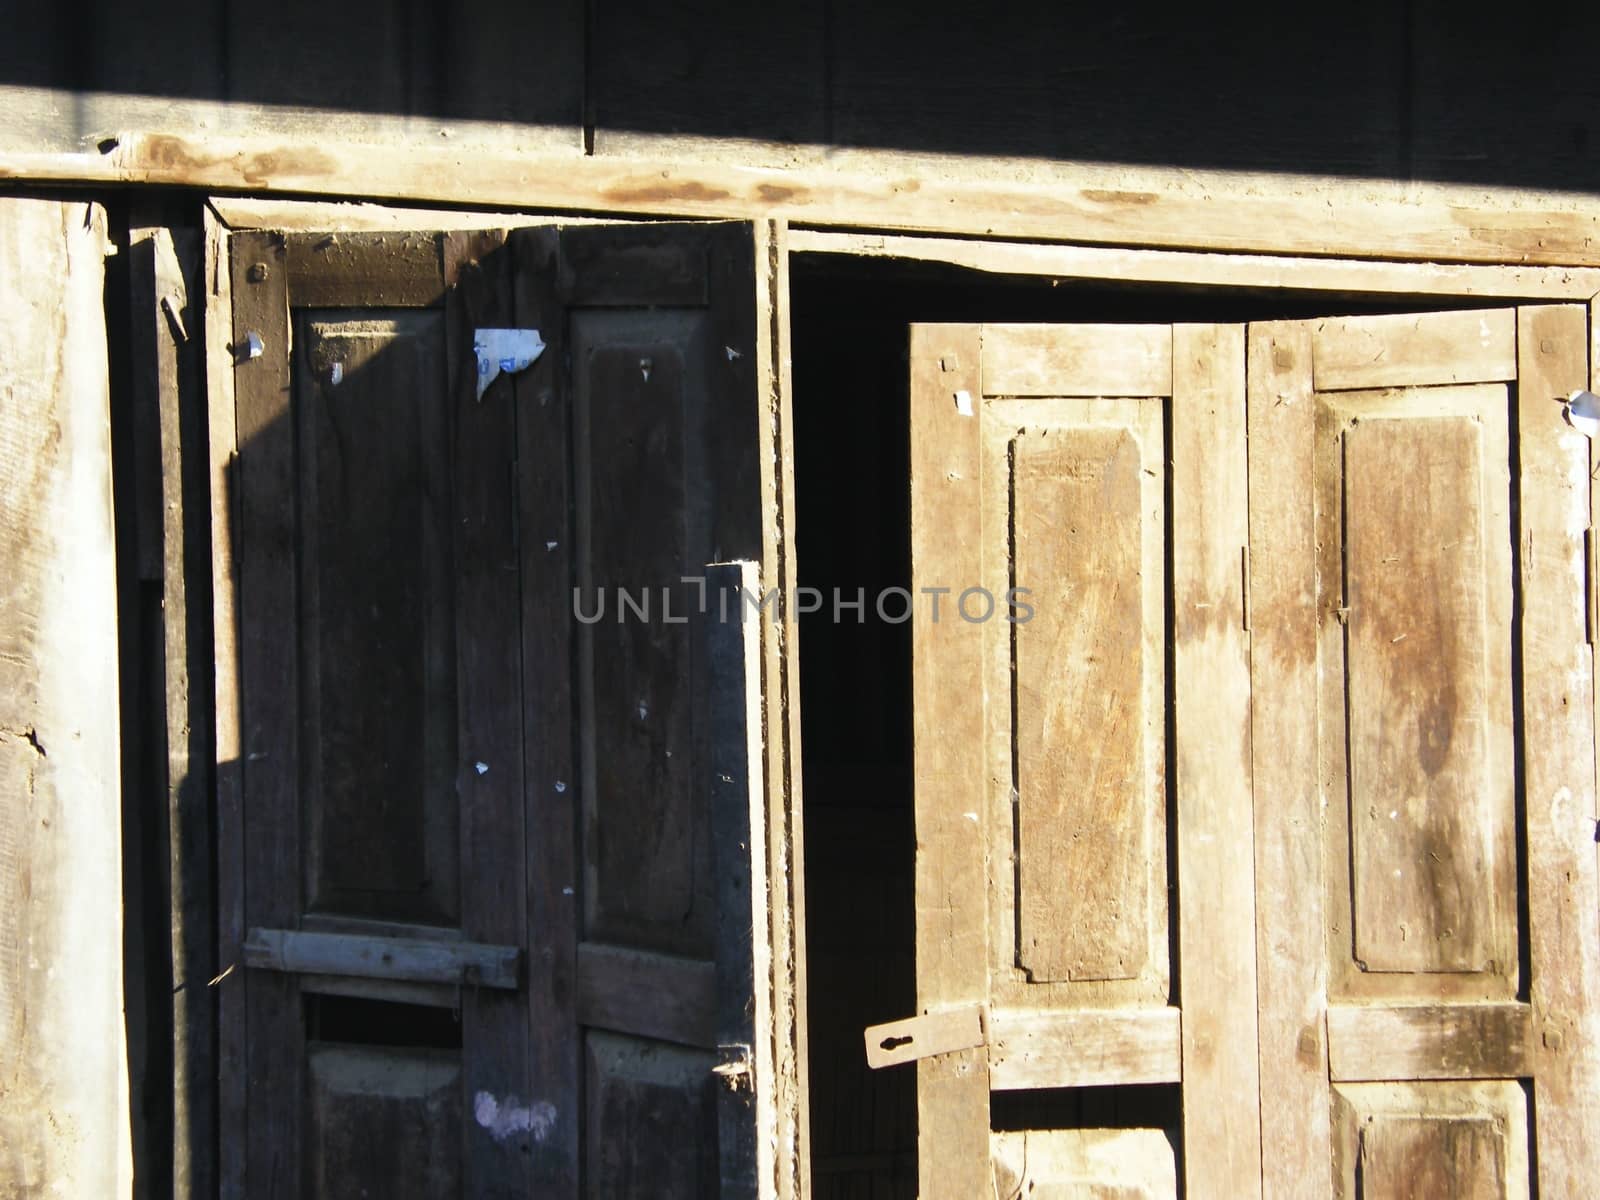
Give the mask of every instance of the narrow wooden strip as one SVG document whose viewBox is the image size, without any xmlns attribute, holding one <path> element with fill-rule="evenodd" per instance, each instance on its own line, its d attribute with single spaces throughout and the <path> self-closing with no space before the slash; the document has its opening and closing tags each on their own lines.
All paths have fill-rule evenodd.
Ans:
<svg viewBox="0 0 1600 1200">
<path fill-rule="evenodd" d="M 912 638 L 916 859 L 915 872 L 917 1004 L 919 1012 L 986 1001 L 989 983 L 987 968 L 985 821 L 965 818 L 985 786 L 982 626 L 954 620 L 932 621 L 932 606 L 914 607 Z M 979 416 L 958 404 L 958 394 L 978 394 L 979 327 L 912 325 L 910 341 L 912 579 L 915 587 L 966 588 L 981 580 L 981 448 Z M 917 1066 L 919 1175 L 921 1195 L 979 1196 L 990 1192 L 987 1054 L 970 1050 L 921 1061 Z"/>
<path fill-rule="evenodd" d="M 1312 338 L 1315 387 L 1320 391 L 1511 380 L 1516 377 L 1517 348 L 1514 309 L 1496 309 L 1452 312 L 1337 318 L 1315 323 Z"/>
<path fill-rule="evenodd" d="M 1183 1079 L 1179 1009 L 1167 1008 L 1025 1012 L 1000 1009 L 990 1013 L 989 1046 L 990 1082 L 995 1090 L 1084 1087 L 1129 1084 L 1175 1082 Z"/>
<path fill-rule="evenodd" d="M 875 1069 L 916 1061 L 937 1055 L 975 1048 L 985 1044 L 981 1005 L 969 1005 L 963 1007 L 936 1011 L 867 1027 L 863 1036 L 868 1067 Z"/>
<path fill-rule="evenodd" d="M 1171 334 L 1170 326 L 1018 325 L 991 324 L 984 327 L 980 380 L 984 396 L 1166 396 L 1172 391 Z"/>
<path fill-rule="evenodd" d="M 203 275 L 209 486 L 211 613 L 214 715 L 213 734 L 216 858 L 216 958 L 219 974 L 238 966 L 214 985 L 217 998 L 217 1129 L 230 1135 L 216 1139 L 218 1194 L 228 1196 L 245 1194 L 245 1107 L 246 1051 L 245 972 L 239 959 L 245 931 L 243 814 L 239 676 L 239 641 L 236 562 L 239 501 L 236 474 L 237 461 L 231 287 L 227 233 L 209 210 L 205 215 Z"/>
<path fill-rule="evenodd" d="M 1582 544 L 1591 508 L 1588 441 L 1565 423 L 1558 400 L 1586 383 L 1588 334 L 1585 307 L 1526 308 L 1518 311 L 1518 392 L 1523 695 L 1527 857 L 1538 1184 L 1541 1196 L 1583 1195 L 1600 1175 L 1600 1144 L 1592 1134 L 1600 1125 L 1600 944 L 1596 937 L 1597 887 L 1592 655 L 1585 643 Z"/>
<path fill-rule="evenodd" d="M 1236 254 L 971 240 L 933 236 L 863 234 L 799 228 L 790 234 L 790 252 L 945 263 L 988 273 L 1070 279 L 1132 281 L 1319 292 L 1586 300 L 1600 291 L 1600 269 L 1341 260 L 1258 254 Z M 392 209 L 346 205 L 346 209 Z"/>
<path fill-rule="evenodd" d="M 1184 1168 L 1189 1194 L 1243 1197 L 1260 1195 L 1260 1126 L 1252 1099 L 1259 1091 L 1256 1012 L 1255 873 L 1251 779 L 1251 700 L 1243 551 L 1249 536 L 1245 393 L 1246 347 L 1243 326 L 1176 326 L 1173 333 L 1172 481 L 1177 861 L 1184 1102 Z"/>
<path fill-rule="evenodd" d="M 767 939 L 769 894 L 764 839 L 765 784 L 761 676 L 761 655 L 765 618 L 749 614 L 740 597 L 761 594 L 759 568 L 749 561 L 707 566 L 706 595 L 717 597 L 710 612 L 732 614 L 731 619 L 708 618 L 705 629 L 709 688 L 712 860 L 717 889 L 715 1039 L 725 1055 L 721 1069 L 725 1086 L 717 1091 L 720 1195 L 754 1200 L 767 1176 L 762 1166 L 771 1110 L 770 982 L 771 964 Z"/>
<path fill-rule="evenodd" d="M 714 963 L 586 942 L 578 950 L 576 1006 L 578 1021 L 585 1026 L 705 1048 L 716 1046 L 716 968 Z"/>
<path fill-rule="evenodd" d="M 1357 183 L 1304 194 L 1255 195 L 1212 188 L 1199 195 L 1167 171 L 1141 172 L 1133 187 L 1108 188 L 1094 175 L 1035 183 L 1005 183 L 793 166 L 759 168 L 694 160 L 489 152 L 465 156 L 453 148 L 415 147 L 398 156 L 385 144 L 179 136 L 156 132 L 126 132 L 109 153 L 11 153 L 0 156 L 0 179 L 105 183 L 160 183 L 228 191 L 348 196 L 698 217 L 784 217 L 792 222 L 1092 243 L 1441 261 L 1584 265 L 1600 264 L 1600 206 L 1579 197 L 1536 207 L 1434 187 L 1402 200 Z"/>
<path fill-rule="evenodd" d="M 506 989 L 517 989 L 521 954 L 519 947 L 414 938 L 386 938 L 277 929 L 251 928 L 243 950 L 247 967 L 280 971 L 455 984 Z"/>
<path fill-rule="evenodd" d="M 581 1042 L 575 1007 L 579 913 L 579 887 L 571 581 L 574 532 L 571 511 L 571 390 L 563 366 L 567 352 L 567 318 L 556 296 L 560 234 L 555 229 L 525 229 L 512 232 L 514 326 L 539 329 L 547 349 L 532 366 L 511 376 L 511 406 L 515 415 L 518 468 L 518 522 L 522 612 L 523 740 L 527 878 L 529 1091 L 552 1105 L 556 1116 L 531 1165 L 532 1191 L 555 1200 L 576 1200 L 579 1189 Z"/>
<path fill-rule="evenodd" d="M 1449 1079 L 1514 1079 L 1531 1074 L 1530 1048 L 1531 1010 L 1526 1004 L 1511 1003 L 1397 1006 L 1332 1006 L 1328 1012 L 1328 1033 L 1331 1076 L 1335 1082 L 1360 1081 Z"/>
<path fill-rule="evenodd" d="M 1327 1173 L 1304 1167 L 1329 1161 L 1331 1132 L 1324 1017 L 1326 989 L 1320 797 L 1317 778 L 1318 698 L 1312 480 L 1314 439 L 1310 327 L 1302 323 L 1268 323 L 1249 327 L 1247 377 L 1251 570 L 1252 770 L 1255 835 L 1257 982 L 1263 1195 L 1314 1198 L 1328 1195 Z"/>
</svg>

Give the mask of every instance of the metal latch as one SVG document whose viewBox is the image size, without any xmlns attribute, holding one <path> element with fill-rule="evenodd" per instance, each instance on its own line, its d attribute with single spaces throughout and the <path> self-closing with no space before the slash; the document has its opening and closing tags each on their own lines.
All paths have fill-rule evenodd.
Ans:
<svg viewBox="0 0 1600 1200">
<path fill-rule="evenodd" d="M 986 1045 L 987 1040 L 983 1007 L 978 1004 L 926 1013 L 908 1018 L 868 1027 L 864 1033 L 866 1055 L 869 1067 L 877 1069 Z"/>
</svg>

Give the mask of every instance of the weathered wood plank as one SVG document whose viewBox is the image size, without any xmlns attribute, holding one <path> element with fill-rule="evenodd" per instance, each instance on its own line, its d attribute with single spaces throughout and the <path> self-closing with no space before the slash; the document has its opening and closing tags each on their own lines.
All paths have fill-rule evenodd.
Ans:
<svg viewBox="0 0 1600 1200">
<path fill-rule="evenodd" d="M 1514 309 L 1335 318 L 1316 323 L 1312 336 L 1314 386 L 1320 391 L 1510 380 L 1516 377 L 1517 351 Z"/>
<path fill-rule="evenodd" d="M 1487 729 L 1493 720 L 1489 692 L 1483 443 L 1477 423 L 1456 417 L 1360 420 L 1343 433 L 1344 542 L 1351 838 L 1356 960 L 1373 972 L 1476 972 L 1488 969 L 1498 947 L 1494 906 L 1494 819 L 1487 807 L 1508 790 L 1491 772 Z"/>
<path fill-rule="evenodd" d="M 518 946 L 496 946 L 470 942 L 417 938 L 388 938 L 277 929 L 251 928 L 243 949 L 246 966 L 288 972 L 351 976 L 508 989 L 519 987 L 521 952 Z"/>
<path fill-rule="evenodd" d="M 110 247 L 104 213 L 97 205 L 24 198 L 0 198 L 0 295 L 5 296 L 0 338 L 0 563 L 0 845 L 0 1076 L 6 1080 L 0 1111 L 0 1193 L 125 1196 L 132 1188 L 127 1029 L 124 1019 L 122 830 L 116 582 L 103 259 Z"/>
<path fill-rule="evenodd" d="M 254 333 L 263 347 L 259 358 L 233 354 L 237 453 L 227 485 L 238 492 L 238 519 L 235 535 L 239 608 L 238 696 L 241 710 L 243 910 L 251 923 L 288 929 L 298 922 L 301 907 L 299 654 L 301 625 L 296 597 L 296 545 L 294 439 L 286 260 L 282 241 L 268 234 L 244 234 L 231 239 L 233 346 L 244 347 Z M 302 1124 L 297 1107 L 303 1093 L 304 1029 L 295 977 L 268 973 L 246 975 L 245 1052 L 248 1065 L 244 1130 L 246 1192 L 271 1187 L 282 1171 L 300 1168 Z M 239 1130 L 223 1130 L 223 1141 L 239 1137 Z M 227 948 L 229 957 L 242 953 L 236 944 Z"/>
<path fill-rule="evenodd" d="M 555 1117 L 530 1167 L 534 1190 L 555 1200 L 577 1200 L 579 1181 L 581 1042 L 576 1012 L 580 866 L 578 845 L 571 581 L 575 535 L 571 513 L 572 478 L 571 447 L 572 397 L 565 370 L 567 321 L 556 297 L 560 237 L 554 229 L 513 231 L 509 243 L 513 259 L 513 301 L 516 326 L 539 329 L 547 348 L 535 364 L 511 377 L 518 460 L 518 523 L 521 583 L 525 817 L 527 875 L 529 1092 L 551 1106 Z"/>
<path fill-rule="evenodd" d="M 1177 1082 L 1183 1077 L 1178 1008 L 1129 1008 L 1118 1010 L 1086 1010 L 1031 1013 L 997 1008 L 989 1014 L 989 1057 L 991 1084 L 996 1090 L 1085 1087 L 1125 1084 Z"/>
<path fill-rule="evenodd" d="M 440 240 L 435 236 L 409 232 L 338 232 L 286 234 L 287 266 L 293 280 L 293 301 L 296 307 L 342 307 L 365 308 L 428 306 L 441 303 L 445 292 Z"/>
<path fill-rule="evenodd" d="M 981 381 L 984 396 L 1163 396 L 1171 394 L 1171 326 L 1015 325 L 985 324 L 983 337 Z"/>
<path fill-rule="evenodd" d="M 864 1046 L 868 1067 L 875 1069 L 912 1062 L 935 1055 L 971 1049 L 986 1044 L 981 1006 L 973 1005 L 953 1009 L 939 1010 L 900 1020 L 869 1026 L 863 1031 Z"/>
<path fill-rule="evenodd" d="M 641 1041 L 608 1033 L 592 1032 L 585 1036 L 585 1195 L 599 1197 L 648 1195 L 666 1200 L 695 1200 L 717 1194 L 716 1113 L 714 1059 L 704 1050 Z"/>
<path fill-rule="evenodd" d="M 622 947 L 583 942 L 577 950 L 576 1019 L 584 1026 L 704 1048 L 716 1046 L 717 985 L 715 964 L 707 960 L 666 955 Z"/>
<path fill-rule="evenodd" d="M 1592 269 L 1337 260 L 1316 258 L 1039 244 L 910 235 L 861 234 L 819 229 L 796 229 L 789 234 L 790 253 L 876 258 L 943 263 L 992 274 L 1075 279 L 1174 283 L 1216 287 L 1267 288 L 1280 291 L 1502 298 L 1588 299 L 1600 291 L 1600 271 Z M 376 206 L 338 205 L 355 213 L 373 207 L 379 214 L 388 211 Z M 247 212 L 270 202 L 254 202 Z M 221 212 L 224 200 L 213 200 Z"/>
<path fill-rule="evenodd" d="M 1012 522 L 1016 581 L 1040 594 L 1038 611 L 1015 630 L 1018 963 L 1034 981 L 1135 979 L 1146 966 L 1152 912 L 1145 873 L 1152 846 L 1146 747 L 1145 613 L 1140 581 L 1159 565 L 1144 562 L 1144 450 L 1129 428 L 1084 427 L 1017 435 L 1012 452 Z M 987 360 L 990 329 L 984 331 Z"/>
<path fill-rule="evenodd" d="M 1532 1073 L 1531 1008 L 1519 1003 L 1387 1006 L 1334 1005 L 1328 1012 L 1330 1071 L 1334 1081 L 1429 1079 L 1501 1079 L 1525 1077 Z"/>
<path fill-rule="evenodd" d="M 1518 460 L 1521 488 L 1519 545 L 1523 611 L 1521 624 L 1528 896 L 1538 1181 L 1540 1195 L 1581 1194 L 1600 1173 L 1600 1145 L 1591 1134 L 1600 1124 L 1600 944 L 1595 935 L 1600 896 L 1596 881 L 1592 657 L 1586 642 L 1583 547 L 1590 511 L 1587 440 L 1565 424 L 1557 399 L 1586 384 L 1588 331 L 1583 306 L 1527 308 L 1518 311 Z"/>
<path fill-rule="evenodd" d="M 915 861 L 917 1006 L 921 1012 L 988 999 L 985 820 L 968 818 L 983 790 L 985 731 L 982 703 L 983 667 L 981 627 L 957 620 L 932 621 L 932 608 L 914 608 L 912 635 L 916 857 Z M 915 587 L 965 587 L 981 577 L 980 422 L 977 414 L 957 408 L 956 392 L 978 393 L 980 334 L 978 327 L 913 325 L 910 332 L 912 581 Z M 980 1195 L 990 1190 L 988 1162 L 988 1056 L 983 1050 L 968 1050 L 917 1063 L 919 1172 L 921 1194 Z"/>
<path fill-rule="evenodd" d="M 992 1195 L 1004 1197 L 1036 1197 L 1040 1200 L 1058 1200 L 1062 1197 L 1092 1197 L 1096 1200 L 1166 1200 L 1179 1194 L 1174 1147 L 1163 1129 L 1078 1129 L 1012 1130 L 992 1133 L 994 1182 Z"/>
<path fill-rule="evenodd" d="M 0 156 L 0 179 L 102 183 L 159 183 L 225 190 L 421 200 L 463 204 L 727 218 L 783 217 L 791 222 L 1103 244 L 1455 262 L 1590 266 L 1600 264 L 1600 205 L 1570 196 L 1541 205 L 1431 189 L 1406 200 L 1361 186 L 1330 183 L 1314 192 L 1255 195 L 1220 187 L 1198 194 L 1159 170 L 1137 175 L 1138 186 L 1108 187 L 1093 177 L 1009 184 L 976 177 L 945 181 L 909 172 L 739 167 L 686 160 L 458 152 L 450 148 L 419 147 L 397 156 L 384 144 L 315 141 L 309 134 L 271 139 L 128 133 L 107 153 L 10 153 Z"/>
<path fill-rule="evenodd" d="M 457 726 L 454 778 L 460 816 L 462 933 L 470 940 L 501 945 L 527 946 L 527 867 L 522 853 L 505 853 L 505 848 L 526 846 L 521 662 L 512 648 L 520 646 L 521 607 L 518 552 L 515 415 L 509 389 L 494 388 L 478 401 L 472 331 L 481 326 L 506 327 L 512 323 L 511 263 L 503 232 L 481 231 L 444 236 L 448 361 L 447 404 L 453 429 L 453 549 Z M 529 1026 L 521 994 L 466 988 L 462 997 L 464 1094 L 476 1098 L 486 1094 L 501 1106 L 529 1103 Z M 511 1195 L 526 1189 L 531 1157 L 476 1110 L 465 1141 L 465 1192 Z"/>
<path fill-rule="evenodd" d="M 1324 1010 L 1326 989 L 1320 796 L 1317 776 L 1318 710 L 1313 504 L 1307 482 L 1313 478 L 1314 439 L 1310 328 L 1302 323 L 1253 324 L 1248 331 L 1247 394 L 1249 453 L 1251 669 L 1252 677 L 1252 780 L 1254 804 L 1262 1186 L 1264 1196 L 1326 1196 L 1327 1176 L 1303 1166 L 1328 1161 L 1331 1150 Z"/>
<path fill-rule="evenodd" d="M 764 811 L 766 803 L 761 678 L 764 620 L 748 613 L 740 597 L 761 591 L 758 565 L 747 561 L 706 566 L 706 591 L 720 617 L 705 624 L 709 697 L 712 848 L 717 887 L 715 1042 L 719 1052 L 718 1147 L 720 1196 L 754 1200 L 774 1177 L 769 1131 L 773 1126 L 771 1015 L 771 947 L 763 933 L 770 927 Z M 724 596 L 735 618 L 722 621 Z"/>
<path fill-rule="evenodd" d="M 1355 1200 L 1370 1196 L 1445 1196 L 1489 1200 L 1526 1200 L 1530 1194 L 1529 1137 L 1530 1116 L 1524 1091 L 1516 1080 L 1339 1084 L 1333 1091 L 1334 1126 L 1333 1195 L 1339 1200 Z"/>
<path fill-rule="evenodd" d="M 1244 571 L 1249 529 L 1245 392 L 1246 352 L 1244 327 L 1178 325 L 1173 330 L 1172 479 L 1173 660 L 1179 964 L 1181 973 L 1184 1172 L 1189 1195 L 1248 1197 L 1260 1195 L 1260 1123 L 1251 1099 L 1259 1094 L 1256 1007 L 1256 906 L 1251 771 L 1251 688 Z"/>
</svg>

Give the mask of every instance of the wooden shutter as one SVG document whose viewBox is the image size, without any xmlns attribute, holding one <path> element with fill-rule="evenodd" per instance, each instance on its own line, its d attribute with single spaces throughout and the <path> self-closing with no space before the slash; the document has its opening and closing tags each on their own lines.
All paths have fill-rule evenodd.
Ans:
<svg viewBox="0 0 1600 1200">
<path fill-rule="evenodd" d="M 1581 1195 L 1600 1174 L 1592 1136 L 1600 1100 L 1591 661 L 1586 635 L 1589 445 L 1563 422 L 1561 397 L 1585 384 L 1586 326 L 1582 308 L 1532 308 L 1252 325 L 1249 350 L 1250 486 L 1263 1167 L 1268 1195 L 1329 1195 L 1385 1194 L 1403 1181 L 1412 1194 L 1529 1196 L 1531 1161 L 1541 1195 Z"/>
<path fill-rule="evenodd" d="M 925 1013 L 978 1004 L 986 1013 L 985 1045 L 919 1061 L 919 1156 L 923 1195 L 977 1195 L 1031 1181 L 1125 1189 L 1116 1195 L 1170 1195 L 1176 1185 L 1170 1143 L 1160 1135 L 990 1133 L 991 1092 L 1182 1081 L 1189 1194 L 1251 1195 L 1258 1185 L 1254 1004 L 1254 931 L 1248 771 L 1249 714 L 1245 619 L 1244 331 L 1239 326 L 913 326 L 911 343 L 918 1006 Z M 1016 1165 L 1036 1146 L 1033 1176 Z"/>
<path fill-rule="evenodd" d="M 763 470 L 776 429 L 756 379 L 773 361 L 758 335 L 754 227 L 731 224 L 432 234 L 237 235 L 230 239 L 236 447 L 221 479 L 236 563 L 238 644 L 236 691 L 238 758 L 222 768 L 223 961 L 249 965 L 223 983 L 224 1150 L 229 1194 L 714 1195 L 756 1195 L 757 1177 L 774 1178 L 774 1063 L 767 960 L 767 770 L 759 655 L 772 652 L 768 622 L 713 623 L 698 608 L 699 592 L 760 591 L 776 559 L 763 522 Z M 535 364 L 476 391 L 473 333 L 483 327 L 538 329 L 547 347 Z M 602 591 L 611 605 L 602 621 L 578 620 Z M 618 614 L 620 591 L 649 611 Z"/>
</svg>

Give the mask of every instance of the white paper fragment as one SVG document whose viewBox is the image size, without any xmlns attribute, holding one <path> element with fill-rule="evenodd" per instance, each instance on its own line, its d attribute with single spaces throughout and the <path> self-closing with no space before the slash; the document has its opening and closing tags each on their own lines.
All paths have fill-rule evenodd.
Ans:
<svg viewBox="0 0 1600 1200">
<path fill-rule="evenodd" d="M 647 719 L 648 711 L 646 703 L 642 701 L 638 703 L 638 714 L 641 721 Z"/>
<path fill-rule="evenodd" d="M 247 331 L 243 348 L 245 359 L 254 360 L 262 357 L 264 352 L 264 342 L 261 334 L 255 331 Z"/>
<path fill-rule="evenodd" d="M 567 784 L 563 781 L 557 780 L 554 785 L 556 793 L 565 793 Z"/>
<path fill-rule="evenodd" d="M 502 373 L 513 374 L 524 370 L 539 358 L 545 348 L 539 331 L 535 329 L 480 328 L 474 332 L 474 349 L 477 365 L 476 398 L 481 401 L 489 385 Z"/>
<path fill-rule="evenodd" d="M 1564 405 L 1566 419 L 1570 425 L 1589 438 L 1593 439 L 1600 435 L 1600 397 L 1586 390 L 1573 391 Z"/>
<path fill-rule="evenodd" d="M 337 387 L 342 381 L 343 377 L 343 363 L 337 361 L 331 364 L 330 371 L 330 384 Z"/>
<path fill-rule="evenodd" d="M 725 350 L 728 361 L 732 362 L 742 357 L 742 355 L 740 351 L 731 346 L 725 346 Z"/>
<path fill-rule="evenodd" d="M 959 414 L 970 417 L 974 415 L 973 401 L 970 392 L 966 390 L 955 391 L 955 403 Z"/>
<path fill-rule="evenodd" d="M 562 889 L 562 894 L 566 896 L 571 896 L 575 894 L 572 887 L 569 886 Z"/>
<path fill-rule="evenodd" d="M 481 761 L 475 763 L 475 770 L 477 774 L 481 776 L 486 774 L 488 772 L 489 768 L 488 764 Z"/>
<path fill-rule="evenodd" d="M 556 541 L 547 541 L 545 545 L 546 545 L 547 552 L 552 552 L 557 548 L 559 543 Z"/>
</svg>

